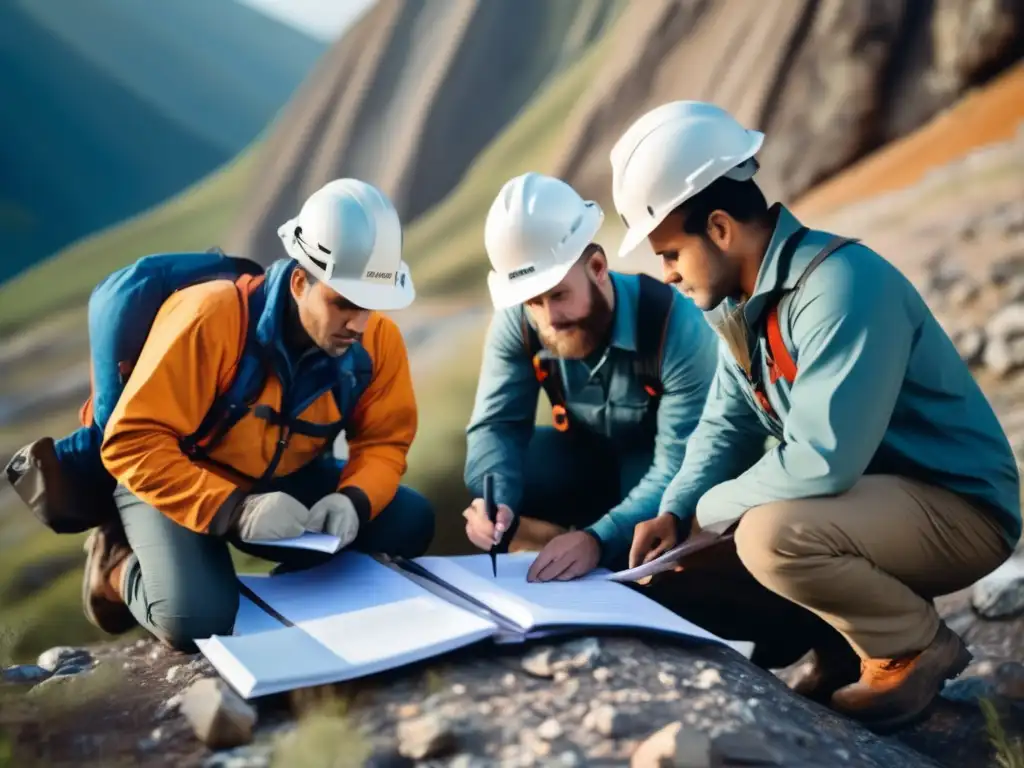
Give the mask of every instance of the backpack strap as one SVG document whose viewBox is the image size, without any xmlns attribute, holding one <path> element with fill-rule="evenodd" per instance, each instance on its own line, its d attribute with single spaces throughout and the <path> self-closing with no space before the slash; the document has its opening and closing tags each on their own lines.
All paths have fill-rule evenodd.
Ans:
<svg viewBox="0 0 1024 768">
<path fill-rule="evenodd" d="M 235 282 L 242 313 L 242 323 L 239 358 L 229 387 L 217 396 L 197 430 L 180 441 L 183 452 L 191 458 L 209 460 L 208 454 L 223 440 L 229 430 L 246 415 L 261 392 L 266 379 L 269 367 L 254 332 L 266 302 L 265 279 L 262 275 L 257 277 L 243 276 Z"/>
<path fill-rule="evenodd" d="M 784 297 L 797 293 L 803 286 L 810 274 L 826 259 L 840 248 L 851 243 L 859 242 L 859 239 L 834 236 L 812 259 L 804 269 L 793 288 L 779 293 L 770 306 L 765 316 L 765 335 L 768 343 L 770 358 L 767 362 L 769 373 L 769 381 L 772 385 L 781 377 L 791 384 L 795 381 L 798 371 L 798 367 L 784 341 L 779 320 L 779 305 Z M 808 229 L 802 226 L 787 239 L 779 258 L 787 271 L 796 249 Z M 762 386 L 759 384 L 754 387 L 756 397 L 759 403 L 768 414 L 774 416 L 774 411 L 769 402 Z"/>
<path fill-rule="evenodd" d="M 544 390 L 552 406 L 552 423 L 556 430 L 564 432 L 569 429 L 569 417 L 557 359 L 545 353 L 536 330 L 529 323 L 525 308 L 521 308 L 520 322 L 522 338 L 536 378 Z"/>
<path fill-rule="evenodd" d="M 673 305 L 675 290 L 672 286 L 663 283 L 644 273 L 640 273 L 636 332 L 637 344 L 637 354 L 634 360 L 634 373 L 649 396 L 649 414 L 656 412 L 663 390 L 661 372 L 664 346 L 667 335 L 668 321 Z"/>
</svg>

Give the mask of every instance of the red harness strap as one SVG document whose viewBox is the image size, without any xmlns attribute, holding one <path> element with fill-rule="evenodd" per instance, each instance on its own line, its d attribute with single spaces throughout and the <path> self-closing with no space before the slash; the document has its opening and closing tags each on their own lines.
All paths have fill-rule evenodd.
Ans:
<svg viewBox="0 0 1024 768">
<path fill-rule="evenodd" d="M 797 376 L 797 366 L 784 342 L 780 328 L 777 304 L 769 310 L 766 320 L 766 333 L 770 356 L 767 362 L 769 377 L 769 383 L 774 384 L 781 375 L 791 385 Z M 762 384 L 754 387 L 754 394 L 759 404 L 768 415 L 774 418 L 775 414 Z"/>
<path fill-rule="evenodd" d="M 797 377 L 798 369 L 782 337 L 778 314 L 778 303 L 768 310 L 766 318 L 766 333 L 770 357 L 768 361 L 769 381 L 773 385 L 781 375 L 791 386 Z M 838 236 L 834 236 L 813 258 L 798 279 L 793 291 L 798 291 L 806 279 L 826 258 L 844 245 L 858 241 Z M 754 394 L 762 408 L 771 416 L 775 415 L 764 391 L 763 385 L 754 386 Z M 786 248 L 792 243 L 794 248 L 803 228 L 787 239 Z"/>
<path fill-rule="evenodd" d="M 773 306 L 767 317 L 767 337 L 771 358 L 769 362 L 770 383 L 774 384 L 780 375 L 791 385 L 797 376 L 797 366 L 784 342 L 780 329 L 777 306 Z"/>
</svg>

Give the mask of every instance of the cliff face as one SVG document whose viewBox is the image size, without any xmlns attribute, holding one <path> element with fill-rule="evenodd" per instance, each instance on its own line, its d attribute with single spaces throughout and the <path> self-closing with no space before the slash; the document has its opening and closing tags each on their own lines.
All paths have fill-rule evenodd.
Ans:
<svg viewBox="0 0 1024 768">
<path fill-rule="evenodd" d="M 264 167 L 228 247 L 266 261 L 280 255 L 274 232 L 312 190 L 332 177 L 354 174 L 380 185 L 392 196 L 410 230 L 408 258 L 418 264 L 447 259 L 443 274 L 459 267 L 465 276 L 482 256 L 483 200 L 496 193 L 511 171 L 534 170 L 554 173 L 607 205 L 610 197 L 609 149 L 627 125 L 642 112 L 670 99 L 691 98 L 718 102 L 746 124 L 767 132 L 760 180 L 771 198 L 790 201 L 875 149 L 912 132 L 972 89 L 1019 60 L 1024 52 L 1024 5 L 1018 0 L 654 0 L 628 3 L 599 0 L 424 0 L 414 3 L 383 0 L 324 58 L 269 139 Z M 571 81 L 573 96 L 568 108 L 541 124 L 530 109 Z M 473 162 L 500 145 L 501 162 Z M 430 237 L 420 235 L 428 218 Z M 443 216 L 421 216 L 444 208 Z"/>
<path fill-rule="evenodd" d="M 578 56 L 615 19 L 620 0 L 589 0 L 551 3 L 547 0 L 382 0 L 329 51 L 296 97 L 268 141 L 258 183 L 228 245 L 233 249 L 267 261 L 279 255 L 276 227 L 294 212 L 308 194 L 331 178 L 354 175 L 375 182 L 391 196 L 404 220 L 410 221 L 450 193 L 476 155 L 514 118 L 542 85 Z"/>
<path fill-rule="evenodd" d="M 664 0 L 631 5 L 617 24 L 604 65 L 594 78 L 594 85 L 570 117 L 564 138 L 563 160 L 556 172 L 592 195 L 607 199 L 611 182 L 608 153 L 617 136 L 642 112 L 671 99 L 690 98 L 714 101 L 733 112 L 741 121 L 766 132 L 760 180 L 773 197 L 791 199 L 874 149 L 917 128 L 964 93 L 1021 57 L 1024 46 L 1024 4 L 1010 0 L 916 0 L 912 2 L 873 0 Z"/>
</svg>

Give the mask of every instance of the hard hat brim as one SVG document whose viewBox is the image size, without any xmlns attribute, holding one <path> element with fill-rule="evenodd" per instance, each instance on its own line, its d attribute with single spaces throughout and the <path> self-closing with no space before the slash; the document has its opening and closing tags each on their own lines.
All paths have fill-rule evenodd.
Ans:
<svg viewBox="0 0 1024 768">
<path fill-rule="evenodd" d="M 357 279 L 330 279 L 325 281 L 328 287 L 356 306 L 373 311 L 394 311 L 404 309 L 413 303 L 416 293 L 412 279 L 406 264 L 403 261 L 399 271 L 399 282 L 395 284 L 376 284 Z"/>
<path fill-rule="evenodd" d="M 493 271 L 488 274 L 488 286 L 494 309 L 506 309 L 526 302 L 554 288 L 561 282 L 576 263 L 575 260 L 518 280 L 514 284 Z"/>
<path fill-rule="evenodd" d="M 511 281 L 493 270 L 488 275 L 488 285 L 494 309 L 504 309 L 521 304 L 552 289 L 561 282 L 593 241 L 603 222 L 603 213 L 597 204 L 590 204 L 578 229 L 566 243 L 566 247 L 571 249 L 572 257 L 534 274 Z"/>
<path fill-rule="evenodd" d="M 395 282 L 377 283 L 354 278 L 319 278 L 332 290 L 358 307 L 373 311 L 392 311 L 404 309 L 411 305 L 415 299 L 416 293 L 408 265 L 403 260 L 397 272 Z M 309 260 L 308 256 L 300 249 L 293 246 L 287 234 L 294 230 L 295 218 L 279 228 L 278 233 L 288 256 L 315 274 L 318 270 Z"/>
<path fill-rule="evenodd" d="M 632 254 L 643 243 L 647 240 L 649 236 L 662 222 L 658 221 L 649 226 L 636 226 L 628 228 L 619 247 L 617 255 L 622 259 Z"/>
</svg>

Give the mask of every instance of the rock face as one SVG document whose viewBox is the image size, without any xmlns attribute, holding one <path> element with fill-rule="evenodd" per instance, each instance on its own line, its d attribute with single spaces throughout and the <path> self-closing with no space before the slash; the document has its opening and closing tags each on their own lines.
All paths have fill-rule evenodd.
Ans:
<svg viewBox="0 0 1024 768">
<path fill-rule="evenodd" d="M 296 212 L 304 197 L 331 178 L 353 175 L 378 183 L 392 198 L 404 220 L 410 220 L 440 200 L 454 187 L 478 152 L 497 135 L 548 78 L 574 59 L 611 23 L 618 3 L 613 0 L 555 3 L 544 0 L 485 1 L 481 0 L 421 0 L 415 3 L 381 0 L 325 55 L 268 137 L 263 163 L 247 207 L 227 244 L 231 249 L 265 261 L 280 255 L 277 227 Z"/>
<path fill-rule="evenodd" d="M 772 198 L 790 199 L 884 143 L 907 134 L 956 99 L 966 89 L 1020 58 L 1024 37 L 1024 7 L 1015 2 L 955 0 L 946 2 L 892 3 L 885 0 L 769 0 L 753 4 L 740 0 L 666 0 L 631 4 L 614 30 L 611 52 L 570 118 L 564 139 L 564 161 L 556 170 L 586 193 L 607 200 L 610 183 L 608 152 L 620 132 L 641 112 L 673 98 L 709 99 L 732 111 L 743 123 L 767 132 L 760 181 Z"/>
<path fill-rule="evenodd" d="M 280 254 L 274 231 L 315 187 L 338 175 L 358 175 L 377 183 L 394 199 L 404 221 L 411 222 L 452 190 L 478 153 L 562 70 L 598 45 L 574 105 L 554 134 L 551 171 L 577 186 L 583 194 L 607 201 L 610 194 L 609 149 L 619 134 L 641 112 L 667 100 L 685 98 L 714 100 L 747 124 L 767 131 L 762 182 L 773 198 L 790 199 L 885 142 L 909 133 L 972 87 L 1018 59 L 1024 50 L 1024 6 L 1013 0 L 931 0 L 912 4 L 879 0 L 650 0 L 634 3 L 591 0 L 488 2 L 481 0 L 427 0 L 409 4 L 383 0 L 328 53 L 270 134 L 262 167 L 229 247 L 265 261 Z M 494 178 L 494 193 L 505 179 Z"/>
</svg>

